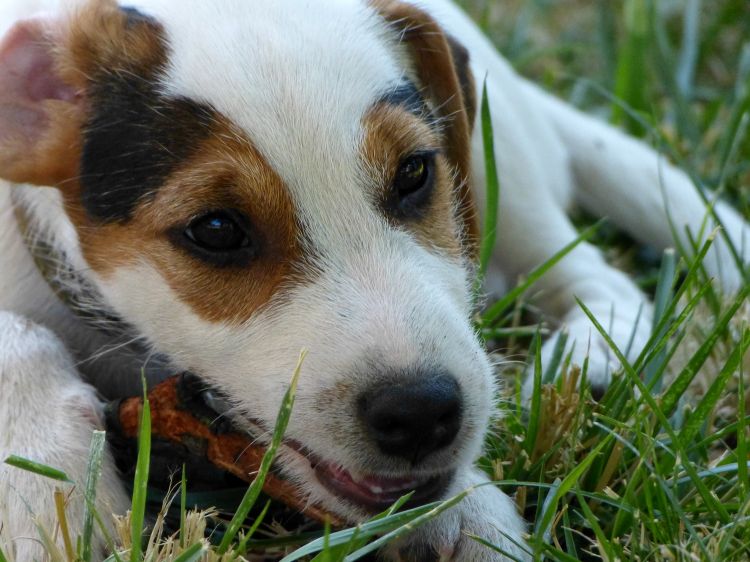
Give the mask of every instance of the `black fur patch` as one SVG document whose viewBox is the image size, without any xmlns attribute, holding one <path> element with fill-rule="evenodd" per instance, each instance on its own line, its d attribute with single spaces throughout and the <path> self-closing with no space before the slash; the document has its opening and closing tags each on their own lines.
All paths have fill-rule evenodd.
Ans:
<svg viewBox="0 0 750 562">
<path fill-rule="evenodd" d="M 91 78 L 87 94 L 90 111 L 84 132 L 81 161 L 81 183 L 84 208 L 91 218 L 102 221 L 127 221 L 140 201 L 154 194 L 176 167 L 191 155 L 200 142 L 209 135 L 215 112 L 211 108 L 187 99 L 166 97 L 158 89 L 159 78 L 163 73 L 164 64 L 149 67 L 126 59 L 121 67 L 105 69 Z M 142 23 L 149 18 L 133 10 L 125 10 L 133 24 Z"/>
<path fill-rule="evenodd" d="M 127 76 L 110 76 L 108 80 L 96 86 L 92 100 L 93 112 L 85 132 L 81 165 L 81 182 L 84 207 L 91 217 L 106 221 L 127 221 L 140 200 L 156 192 L 177 165 L 188 158 L 200 141 L 208 135 L 212 118 L 212 110 L 186 99 L 165 99 L 156 93 L 153 84 L 139 77 Z"/>
<path fill-rule="evenodd" d="M 123 6 L 119 8 L 126 16 L 128 26 L 132 27 L 140 23 L 149 23 L 149 24 L 154 22 L 153 18 L 144 14 L 135 7 L 127 6 Z"/>
<path fill-rule="evenodd" d="M 431 124 L 434 120 L 434 116 L 431 112 L 425 100 L 415 85 L 410 80 L 402 83 L 382 96 L 379 102 L 391 105 L 404 107 L 410 113 L 421 118 L 427 118 Z"/>
</svg>

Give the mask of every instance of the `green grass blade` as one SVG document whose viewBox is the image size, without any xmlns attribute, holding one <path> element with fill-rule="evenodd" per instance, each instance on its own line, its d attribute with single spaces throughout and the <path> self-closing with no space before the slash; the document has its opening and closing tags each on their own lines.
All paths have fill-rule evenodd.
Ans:
<svg viewBox="0 0 750 562">
<path fill-rule="evenodd" d="M 143 400 L 138 441 L 138 453 L 134 478 L 131 511 L 131 541 L 130 562 L 140 562 L 142 555 L 142 545 L 147 497 L 147 492 L 150 464 L 151 442 L 151 423 L 150 404 L 148 399 L 145 376 L 143 376 Z"/>
<path fill-rule="evenodd" d="M 696 308 L 702 303 L 704 298 L 710 289 L 711 281 L 707 281 L 697 290 L 695 294 L 688 302 L 676 318 L 672 320 L 671 312 L 664 313 L 669 315 L 669 322 L 660 322 L 660 326 L 657 329 L 661 335 L 657 339 L 655 333 L 650 337 L 639 357 L 633 364 L 634 371 L 638 371 L 642 370 L 641 365 L 648 365 L 655 361 L 669 343 L 690 318 Z M 654 379 L 658 378 L 666 365 L 663 363 L 655 368 Z M 676 305 L 679 297 L 675 296 L 672 303 Z M 670 304 L 670 310 L 675 310 Z"/>
<path fill-rule="evenodd" d="M 593 462 L 605 447 L 609 446 L 612 440 L 612 436 L 607 436 L 582 459 L 565 477 L 559 485 L 549 502 L 544 502 L 547 506 L 539 520 L 538 528 L 543 529 L 549 528 L 557 510 L 557 507 L 561 499 L 567 494 L 586 472 Z M 540 537 L 537 536 L 534 548 L 534 552 L 535 556 L 539 556 L 542 550 Z"/>
<path fill-rule="evenodd" d="M 377 550 L 386 544 L 410 532 L 420 525 L 435 518 L 448 509 L 454 506 L 464 499 L 475 488 L 470 488 L 440 503 L 425 513 L 420 515 L 401 526 L 389 532 L 344 558 L 344 562 L 353 562 L 364 556 Z"/>
<path fill-rule="evenodd" d="M 111 558 L 116 562 L 123 562 L 122 558 L 120 557 L 108 528 L 97 511 L 93 511 L 93 514 L 101 535 L 104 539 L 105 544 L 108 550 L 113 553 L 108 559 Z"/>
<path fill-rule="evenodd" d="M 239 531 L 244 521 L 260 495 L 264 481 L 271 467 L 278 448 L 282 440 L 290 419 L 295 397 L 296 389 L 303 362 L 307 352 L 303 350 L 300 355 L 292 377 L 291 383 L 284 396 L 276 422 L 271 441 L 262 459 L 260 469 L 250 485 L 227 528 L 227 529 L 217 550 L 218 554 L 225 554 Z"/>
<path fill-rule="evenodd" d="M 96 490 L 97 484 L 101 475 L 104 450 L 106 443 L 106 433 L 103 431 L 93 431 L 90 447 L 88 463 L 86 474 L 84 514 L 82 540 L 81 538 L 82 550 L 81 557 L 84 562 L 90 562 L 92 555 L 92 545 L 94 522 L 94 512 L 96 508 Z"/>
<path fill-rule="evenodd" d="M 429 512 L 440 505 L 439 501 L 400 512 L 387 517 L 374 519 L 350 529 L 335 532 L 325 537 L 321 537 L 306 544 L 283 558 L 281 562 L 292 562 L 321 551 L 325 547 L 334 547 L 349 543 L 355 535 L 361 538 L 369 538 L 389 532 L 404 525 Z"/>
<path fill-rule="evenodd" d="M 684 12 L 684 20 L 682 42 L 679 61 L 676 73 L 676 81 L 684 97 L 688 98 L 692 96 L 694 76 L 697 63 L 699 48 L 699 35 L 698 37 L 700 18 L 701 0 L 687 0 Z"/>
<path fill-rule="evenodd" d="M 207 550 L 207 546 L 202 542 L 198 542 L 193 545 L 184 551 L 178 556 L 174 558 L 172 562 L 198 562 L 203 557 Z"/>
<path fill-rule="evenodd" d="M 569 509 L 564 509 L 563 514 L 563 530 L 565 541 L 565 545 L 568 552 L 567 553 L 573 560 L 577 560 L 579 557 L 572 531 L 572 527 L 569 513 Z"/>
<path fill-rule="evenodd" d="M 533 387 L 526 435 L 524 438 L 524 449 L 530 458 L 534 450 L 540 423 L 541 411 L 541 397 L 542 375 L 541 352 L 541 338 L 538 332 L 535 339 L 534 354 Z"/>
<path fill-rule="evenodd" d="M 507 559 L 514 562 L 524 562 L 525 559 L 521 559 L 483 538 L 479 536 L 470 533 L 466 533 L 466 535 L 473 540 L 489 549 L 502 555 L 505 557 L 503 560 Z"/>
<path fill-rule="evenodd" d="M 746 426 L 747 424 L 745 395 L 746 397 L 744 365 L 740 362 L 740 371 L 738 380 L 737 399 L 737 410 L 738 420 L 736 425 L 737 445 L 735 454 L 738 461 L 743 461 L 749 458 L 748 453 L 746 437 Z M 748 476 L 747 464 L 744 462 L 738 462 L 738 480 L 742 491 L 739 497 L 746 497 L 750 498 L 748 494 L 750 490 L 750 480 Z M 743 331 L 747 331 L 747 327 L 743 325 Z"/>
<path fill-rule="evenodd" d="M 674 249 L 668 249 L 664 251 L 654 301 L 654 311 L 652 332 L 658 337 L 663 338 L 663 334 L 656 334 L 656 331 L 660 325 L 664 325 L 670 320 L 665 315 L 673 296 L 673 289 L 676 271 L 676 255 Z M 648 386 L 657 394 L 661 389 L 661 377 L 657 381 L 656 376 L 659 365 L 664 364 L 665 354 L 663 350 L 651 360 L 647 365 L 645 369 L 645 380 Z"/>
<path fill-rule="evenodd" d="M 736 152 L 743 118 L 750 109 L 750 47 L 746 43 L 741 56 L 735 90 L 735 99 L 731 109 L 731 114 L 725 134 L 721 137 L 719 146 L 717 150 L 719 161 L 720 178 L 718 182 L 722 185 L 733 156 Z"/>
<path fill-rule="evenodd" d="M 551 526 L 552 520 L 549 521 L 549 525 L 546 527 L 541 526 L 541 518 L 548 510 L 553 509 L 552 504 L 561 483 L 560 479 L 556 478 L 549 489 L 542 504 L 542 509 L 538 513 L 538 519 L 535 531 L 536 535 L 546 544 L 550 544 L 551 540 Z"/>
<path fill-rule="evenodd" d="M 708 335 L 699 348 L 693 355 L 687 365 L 664 394 L 661 399 L 662 411 L 668 415 L 672 414 L 680 398 L 688 388 L 700 368 L 704 363 L 736 313 L 742 305 L 750 292 L 750 285 L 746 285 L 741 290 L 732 304 L 727 310 L 717 321 L 713 329 Z"/>
<path fill-rule="evenodd" d="M 338 555 L 337 549 L 330 548 L 329 538 L 331 533 L 330 521 L 326 520 L 324 526 L 324 533 L 323 538 L 324 542 L 322 551 L 313 558 L 311 562 L 335 562 L 335 558 L 341 558 L 333 555 Z"/>
<path fill-rule="evenodd" d="M 668 95 L 673 106 L 674 119 L 679 135 L 697 143 L 700 137 L 697 131 L 697 124 L 688 98 L 690 94 L 681 88 L 674 70 L 677 65 L 675 55 L 671 47 L 664 17 L 659 17 L 659 12 L 652 3 L 652 13 L 650 29 L 651 33 L 651 50 L 657 74 L 661 79 L 661 84 Z"/>
<path fill-rule="evenodd" d="M 237 553 L 243 553 L 246 551 L 248 542 L 250 541 L 259 527 L 264 521 L 272 502 L 268 500 L 259 514 L 255 519 L 251 527 L 244 535 L 237 549 L 236 548 Z"/>
<path fill-rule="evenodd" d="M 485 188 L 486 192 L 486 204 L 484 222 L 480 247 L 480 260 L 479 275 L 476 282 L 479 288 L 484 278 L 495 246 L 498 221 L 498 215 L 500 191 L 500 185 L 495 155 L 493 126 L 487 91 L 486 77 L 482 89 L 481 112 L 481 124 L 486 180 Z"/>
<path fill-rule="evenodd" d="M 747 468 L 750 466 L 750 459 L 744 462 L 725 464 L 713 468 L 700 471 L 695 474 L 702 479 L 706 479 L 712 477 L 718 477 L 727 474 L 731 474 L 738 473 L 742 467 Z M 684 476 L 675 480 L 674 484 L 677 485 L 687 484 L 691 482 L 691 478 L 688 476 Z"/>
<path fill-rule="evenodd" d="M 4 461 L 4 463 L 9 465 L 47 478 L 72 484 L 73 482 L 65 472 L 51 467 L 47 465 L 18 456 L 14 455 L 9 455 Z"/>
<path fill-rule="evenodd" d="M 661 314 L 661 318 L 653 329 L 652 334 L 633 365 L 636 371 L 641 370 L 655 355 L 648 356 L 655 347 L 666 345 L 666 337 L 664 332 L 670 323 L 681 298 L 695 280 L 699 277 L 702 266 L 703 260 L 713 244 L 714 234 L 711 234 L 691 261 L 683 282 L 675 293 L 670 303 Z M 693 307 L 700 303 L 700 297 L 710 291 L 711 283 L 706 281 L 699 294 L 692 299 Z M 674 331 L 680 325 L 672 322 Z M 666 334 L 672 336 L 668 330 Z"/>
<path fill-rule="evenodd" d="M 614 550 L 609 540 L 598 522 L 598 519 L 592 511 L 583 497 L 576 490 L 576 493 L 580 506 L 586 517 L 586 521 L 591 527 L 597 540 L 597 544 L 605 551 L 601 553 L 607 557 L 605 559 L 614 561 L 618 559 Z"/>
<path fill-rule="evenodd" d="M 558 372 L 562 361 L 569 335 L 568 330 L 564 327 L 559 333 L 553 349 L 553 353 L 548 364 L 544 366 L 544 373 L 541 380 L 542 384 L 550 384 L 555 380 L 555 376 Z"/>
<path fill-rule="evenodd" d="M 483 314 L 482 321 L 483 324 L 491 324 L 504 312 L 513 305 L 516 300 L 545 274 L 558 263 L 581 243 L 590 239 L 604 222 L 604 218 L 579 234 L 577 238 L 565 246 L 544 263 L 532 270 L 524 281 L 510 291 L 494 304 Z"/>
<path fill-rule="evenodd" d="M 616 25 L 617 25 L 615 12 L 610 4 L 602 2 L 597 4 L 598 25 L 597 34 L 597 40 L 601 47 L 603 62 L 605 66 L 604 81 L 608 89 L 613 89 L 617 71 L 617 53 L 616 38 L 617 40 Z"/>
<path fill-rule="evenodd" d="M 182 468 L 180 486 L 180 519 L 179 542 L 181 548 L 184 548 L 185 538 L 185 533 L 187 506 L 187 490 L 186 467 L 183 462 Z"/>
<path fill-rule="evenodd" d="M 626 37 L 620 51 L 617 66 L 614 95 L 634 110 L 639 112 L 648 113 L 649 107 L 646 84 L 648 83 L 644 61 L 648 60 L 649 38 L 648 30 L 649 2 L 645 0 L 626 0 L 624 7 L 625 12 L 624 19 Z M 625 125 L 630 132 L 641 135 L 644 131 L 638 122 L 629 118 L 619 103 L 612 107 L 612 121 L 617 124 Z"/>
<path fill-rule="evenodd" d="M 321 553 L 313 559 L 313 562 L 331 562 L 335 561 L 340 562 L 350 553 L 361 548 L 366 545 L 370 537 L 359 535 L 359 528 L 355 528 L 353 534 L 347 543 L 330 549 L 327 544 Z M 391 506 L 385 511 L 371 518 L 369 522 L 380 520 L 389 517 L 395 513 L 413 496 L 412 492 L 401 497 Z M 330 528 L 324 537 L 330 538 Z"/>
<path fill-rule="evenodd" d="M 679 436 L 682 442 L 683 447 L 688 448 L 715 407 L 717 403 L 722 397 L 728 381 L 738 368 L 746 351 L 750 346 L 750 332 L 746 332 L 718 375 L 713 382 L 685 424 Z"/>
</svg>

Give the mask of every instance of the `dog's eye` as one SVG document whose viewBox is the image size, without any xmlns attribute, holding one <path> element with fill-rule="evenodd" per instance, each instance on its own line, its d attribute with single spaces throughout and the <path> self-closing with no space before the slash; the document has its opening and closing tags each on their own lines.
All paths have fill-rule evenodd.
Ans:
<svg viewBox="0 0 750 562">
<path fill-rule="evenodd" d="M 211 212 L 193 219 L 178 238 L 178 242 L 196 255 L 218 266 L 245 265 L 255 254 L 255 246 L 250 235 L 249 221 L 240 213 L 228 210 Z"/>
<path fill-rule="evenodd" d="M 413 155 L 404 160 L 401 164 L 397 172 L 394 182 L 394 189 L 397 191 L 399 198 L 405 198 L 423 188 L 426 184 L 430 176 L 431 158 L 426 155 Z"/>
<path fill-rule="evenodd" d="M 249 245 L 249 239 L 243 230 L 234 219 L 222 212 L 206 215 L 194 220 L 185 231 L 186 236 L 194 243 L 209 251 L 219 251 L 224 252 L 239 249 Z"/>
<path fill-rule="evenodd" d="M 404 219 L 411 218 L 418 218 L 429 201 L 434 178 L 435 155 L 431 153 L 417 153 L 410 156 L 401 161 L 393 181 L 390 192 L 385 201 L 387 210 L 396 217 Z"/>
</svg>

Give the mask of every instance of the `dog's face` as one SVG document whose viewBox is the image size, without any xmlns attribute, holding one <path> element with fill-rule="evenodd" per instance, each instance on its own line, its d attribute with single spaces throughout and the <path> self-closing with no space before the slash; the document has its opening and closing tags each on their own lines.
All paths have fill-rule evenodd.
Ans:
<svg viewBox="0 0 750 562">
<path fill-rule="evenodd" d="M 493 391 L 489 363 L 470 325 L 471 253 L 476 238 L 475 219 L 467 184 L 472 97 L 461 52 L 424 13 L 399 2 L 189 1 L 143 0 L 131 9 L 100 0 L 59 19 L 32 20 L 15 26 L 0 47 L 0 176 L 15 182 L 54 186 L 61 191 L 64 211 L 77 236 L 75 252 L 106 304 L 181 368 L 197 373 L 228 396 L 236 418 L 271 428 L 301 350 L 307 349 L 281 463 L 317 502 L 352 519 L 383 508 L 415 487 L 417 502 L 441 495 L 454 471 L 476 456 L 487 423 Z"/>
</svg>

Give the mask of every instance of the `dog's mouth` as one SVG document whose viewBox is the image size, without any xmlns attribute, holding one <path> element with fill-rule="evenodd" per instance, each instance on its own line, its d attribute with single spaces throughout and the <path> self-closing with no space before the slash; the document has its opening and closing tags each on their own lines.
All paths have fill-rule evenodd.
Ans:
<svg viewBox="0 0 750 562">
<path fill-rule="evenodd" d="M 394 477 L 371 474 L 355 474 L 338 464 L 324 460 L 312 453 L 301 444 L 292 440 L 286 440 L 285 444 L 297 453 L 305 457 L 310 466 L 316 480 L 330 493 L 341 500 L 372 513 L 381 512 L 389 508 L 404 496 L 411 494 L 404 507 L 414 507 L 440 499 L 451 481 L 454 472 L 449 472 L 424 476 L 404 476 Z"/>
<path fill-rule="evenodd" d="M 373 511 L 383 511 L 391 506 L 406 494 L 413 493 L 405 505 L 411 507 L 424 504 L 440 498 L 449 481 L 451 475 L 441 475 L 424 478 L 411 478 L 407 477 L 397 478 L 378 477 L 370 475 L 356 478 L 346 470 L 328 463 L 319 465 L 315 468 L 316 477 L 329 491 L 346 500 Z"/>
<path fill-rule="evenodd" d="M 455 471 L 450 471 L 425 475 L 400 476 L 396 477 L 350 471 L 338 464 L 324 459 L 314 453 L 300 442 L 292 439 L 283 439 L 283 445 L 299 460 L 301 465 L 309 467 L 307 477 L 313 478 L 328 492 L 339 500 L 370 513 L 377 513 L 386 510 L 407 494 L 412 494 L 405 503 L 404 508 L 415 507 L 441 499 L 453 477 Z M 215 412 L 227 412 L 230 408 L 218 392 L 204 387 L 202 394 L 203 401 Z M 256 419 L 245 419 L 244 430 L 256 435 L 266 433 L 264 423 Z"/>
</svg>

